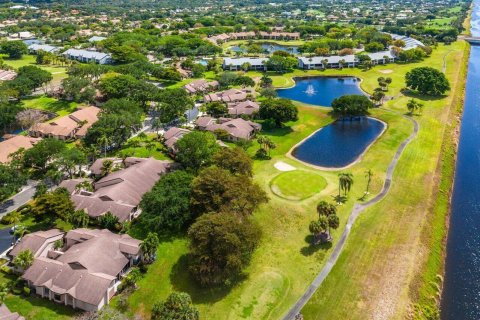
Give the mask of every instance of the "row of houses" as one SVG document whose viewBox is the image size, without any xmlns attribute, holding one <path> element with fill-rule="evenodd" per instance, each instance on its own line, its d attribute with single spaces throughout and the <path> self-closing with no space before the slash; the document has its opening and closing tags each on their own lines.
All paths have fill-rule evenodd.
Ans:
<svg viewBox="0 0 480 320">
<path fill-rule="evenodd" d="M 296 32 L 282 32 L 274 31 L 268 32 L 260 31 L 258 34 L 252 31 L 247 32 L 225 33 L 209 37 L 208 40 L 217 45 L 220 42 L 225 42 L 235 40 L 239 40 L 256 39 L 254 38 L 269 40 L 300 40 L 300 33 Z"/>
<path fill-rule="evenodd" d="M 98 64 L 112 64 L 113 60 L 110 54 L 99 52 L 94 50 L 76 49 L 69 49 L 60 54 L 69 59 L 78 61 L 86 63 L 94 62 Z M 52 46 L 47 44 L 31 44 L 28 48 L 29 53 L 35 54 L 41 51 L 58 54 L 61 50 L 59 47 Z"/>
<path fill-rule="evenodd" d="M 108 230 L 88 229 L 76 229 L 65 233 L 56 229 L 45 231 L 40 231 L 25 235 L 13 248 L 8 254 L 9 258 L 13 259 L 23 251 L 30 250 L 34 257 L 33 264 L 26 270 L 16 270 L 24 273 L 21 277 L 34 294 L 51 301 L 85 311 L 97 311 L 107 304 L 117 291 L 121 281 L 131 268 L 141 262 L 142 252 L 140 246 L 140 241 L 125 234 L 114 234 Z M 20 317 L 13 317 L 4 319 L 24 319 Z"/>
<path fill-rule="evenodd" d="M 330 68 L 351 67 L 355 67 L 361 64 L 361 63 L 357 56 L 353 55 L 348 55 L 342 56 L 335 55 L 331 56 L 298 57 L 298 67 L 301 69 L 319 69 Z M 247 66 L 249 70 L 263 71 L 267 71 L 267 67 L 266 64 L 269 58 L 255 58 L 244 57 L 240 58 L 224 58 L 222 65 L 223 70 L 235 71 L 244 70 Z M 390 50 L 379 52 L 365 54 L 370 57 L 373 65 L 380 64 L 392 63 L 396 61 L 396 55 Z"/>
</svg>

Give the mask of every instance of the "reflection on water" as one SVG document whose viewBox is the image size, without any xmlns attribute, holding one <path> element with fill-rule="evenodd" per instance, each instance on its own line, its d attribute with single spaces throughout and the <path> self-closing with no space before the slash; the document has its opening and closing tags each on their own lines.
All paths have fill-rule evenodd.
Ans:
<svg viewBox="0 0 480 320">
<path fill-rule="evenodd" d="M 278 96 L 284 98 L 294 100 L 313 105 L 322 106 L 330 106 L 333 100 L 344 95 L 360 94 L 364 94 L 360 88 L 358 79 L 353 77 L 312 77 L 308 78 L 301 78 L 297 79 L 294 87 L 286 89 L 281 89 L 277 90 Z"/>
<path fill-rule="evenodd" d="M 478 64 L 480 60 L 480 46 L 472 46 L 470 58 L 460 138 L 457 157 L 456 170 L 452 199 L 445 272 L 445 277 L 441 308 L 442 319 L 447 320 L 461 319 L 474 320 L 480 319 L 480 174 L 480 92 L 479 88 L 480 78 L 480 70 Z M 480 1 L 476 0 L 472 20 L 472 36 L 480 36 Z"/>
<path fill-rule="evenodd" d="M 293 156 L 300 160 L 317 166 L 338 168 L 346 166 L 355 161 L 376 138 L 380 135 L 383 130 L 385 125 L 381 122 L 371 118 L 363 117 L 351 120 L 337 121 L 323 128 L 307 139 L 292 152 Z"/>
</svg>

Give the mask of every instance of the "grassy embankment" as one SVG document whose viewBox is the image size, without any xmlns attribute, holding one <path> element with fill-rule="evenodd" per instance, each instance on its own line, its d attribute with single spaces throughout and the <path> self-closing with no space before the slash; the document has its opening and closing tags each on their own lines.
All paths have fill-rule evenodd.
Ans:
<svg viewBox="0 0 480 320">
<path fill-rule="evenodd" d="M 327 109 L 300 105 L 300 120 L 282 129 L 266 132 L 279 146 L 272 153 L 272 161 L 255 161 L 255 178 L 269 194 L 271 200 L 253 215 L 263 229 L 263 239 L 248 269 L 248 278 L 230 290 L 219 291 L 203 290 L 194 285 L 186 270 L 185 257 L 187 243 L 185 239 L 176 239 L 163 242 L 158 251 L 159 259 L 139 283 L 139 288 L 129 299 L 132 312 L 148 315 L 154 302 L 165 298 L 171 290 L 188 291 L 205 319 L 277 319 L 297 300 L 325 262 L 331 250 L 329 246 L 313 248 L 309 246 L 308 223 L 316 217 L 315 206 L 318 201 L 332 199 L 337 189 L 337 171 L 319 171 L 303 165 L 285 156 L 291 147 L 316 130 L 332 121 Z M 421 124 L 421 131 L 418 137 L 406 150 L 395 173 L 395 181 L 390 195 L 382 202 L 369 210 L 359 220 L 339 264 L 321 291 L 306 309 L 308 315 L 318 314 L 324 318 L 350 318 L 366 311 L 372 312 L 381 302 L 384 281 L 402 281 L 410 275 L 421 231 L 426 219 L 426 203 L 430 202 L 435 184 L 433 178 L 441 148 L 450 97 L 438 99 L 418 97 L 426 101 L 423 115 L 418 118 Z M 411 123 L 399 115 L 377 108 L 371 114 L 388 123 L 388 129 L 356 165 L 347 170 L 355 175 L 355 183 L 347 202 L 338 209 L 342 226 L 333 233 L 334 239 L 338 239 L 353 205 L 365 190 L 364 170 L 370 169 L 375 173 L 370 190 L 373 194 L 381 189 L 387 167 L 399 145 L 412 131 Z M 377 76 L 391 76 L 393 81 L 388 94 L 396 98 L 386 104 L 387 108 L 404 114 L 409 98 L 399 92 L 404 86 L 404 76 L 407 71 L 417 66 L 431 66 L 441 69 L 444 55 L 450 50 L 455 50 L 447 56 L 447 74 L 453 84 L 465 46 L 459 41 L 451 46 L 441 46 L 425 61 L 415 64 L 379 66 L 367 71 L 352 69 L 304 72 L 299 70 L 287 75 L 273 76 L 275 85 L 288 85 L 293 83 L 291 76 L 310 75 L 353 75 L 363 78 L 362 88 L 371 93 L 377 85 Z M 271 181 L 281 173 L 273 166 L 279 159 L 309 174 L 321 174 L 328 184 L 321 192 L 301 201 L 286 200 L 275 195 L 270 188 Z M 403 297 L 404 289 L 401 285 L 388 297 Z M 370 296 L 361 294 L 368 279 Z M 344 277 L 345 272 L 353 277 Z"/>
</svg>

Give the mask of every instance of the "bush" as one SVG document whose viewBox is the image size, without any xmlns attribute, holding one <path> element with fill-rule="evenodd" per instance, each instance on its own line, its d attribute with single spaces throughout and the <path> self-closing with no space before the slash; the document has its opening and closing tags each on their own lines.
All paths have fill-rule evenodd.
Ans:
<svg viewBox="0 0 480 320">
<path fill-rule="evenodd" d="M 25 286 L 24 288 L 23 286 L 23 292 L 25 296 L 29 296 L 31 292 L 31 289 L 30 288 Z"/>
</svg>

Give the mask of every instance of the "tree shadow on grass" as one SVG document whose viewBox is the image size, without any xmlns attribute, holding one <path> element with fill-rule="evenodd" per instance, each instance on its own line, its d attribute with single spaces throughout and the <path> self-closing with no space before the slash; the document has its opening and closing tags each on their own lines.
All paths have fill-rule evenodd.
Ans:
<svg viewBox="0 0 480 320">
<path fill-rule="evenodd" d="M 348 198 L 346 196 L 342 195 L 332 195 L 332 197 L 335 201 L 337 203 L 342 203 L 342 204 L 346 202 Z"/>
<path fill-rule="evenodd" d="M 231 291 L 232 287 L 236 285 L 246 277 L 241 278 L 231 286 L 227 287 L 225 286 L 221 286 L 209 288 L 204 288 L 200 286 L 190 273 L 188 269 L 188 255 L 186 254 L 179 258 L 173 267 L 170 276 L 170 280 L 175 291 L 184 292 L 188 293 L 191 297 L 194 303 L 213 303 L 222 299 Z"/>
<path fill-rule="evenodd" d="M 293 132 L 293 129 L 289 126 L 285 126 L 280 128 L 264 129 L 261 133 L 265 135 L 279 137 L 287 135 Z"/>
<path fill-rule="evenodd" d="M 402 94 L 407 97 L 414 98 L 424 101 L 435 101 L 443 99 L 448 96 L 447 95 L 433 96 L 420 94 L 420 93 L 405 88 L 401 90 L 401 92 Z"/>
<path fill-rule="evenodd" d="M 312 244 L 313 240 L 313 235 L 310 234 L 305 237 L 305 242 L 309 244 L 308 245 L 300 249 L 301 254 L 305 256 L 310 256 L 314 254 L 320 250 L 326 251 L 330 249 L 333 245 L 331 241 L 317 244 L 314 245 Z"/>
</svg>

